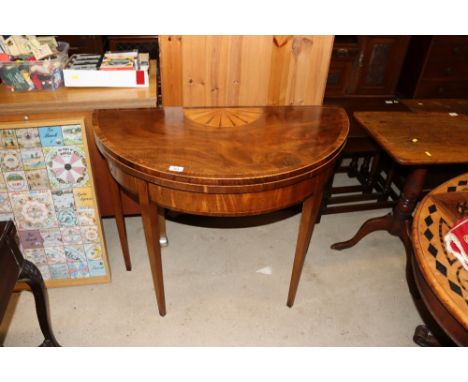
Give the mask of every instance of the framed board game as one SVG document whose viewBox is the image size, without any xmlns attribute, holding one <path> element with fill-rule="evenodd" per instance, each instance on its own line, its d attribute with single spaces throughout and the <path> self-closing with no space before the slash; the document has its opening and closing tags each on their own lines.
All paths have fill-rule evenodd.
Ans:
<svg viewBox="0 0 468 382">
<path fill-rule="evenodd" d="M 43 120 L 39 122 L 0 122 L 0 221 L 12 219 L 17 228 L 21 250 L 25 258 L 33 262 L 39 269 L 48 287 L 108 282 L 110 277 L 104 238 L 96 198 L 86 136 L 84 118 L 65 119 L 61 120 Z"/>
</svg>

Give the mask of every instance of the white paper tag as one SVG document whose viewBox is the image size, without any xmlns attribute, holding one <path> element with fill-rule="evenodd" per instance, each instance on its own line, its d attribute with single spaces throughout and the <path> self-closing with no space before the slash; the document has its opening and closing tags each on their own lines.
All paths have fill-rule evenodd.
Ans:
<svg viewBox="0 0 468 382">
<path fill-rule="evenodd" d="M 458 113 L 454 112 L 450 112 L 449 115 L 453 117 L 458 116 Z"/>
<path fill-rule="evenodd" d="M 260 269 L 255 272 L 258 273 L 259 273 L 267 275 L 271 275 L 272 273 L 272 268 L 271 266 L 267 266 L 265 267 Z"/>
<path fill-rule="evenodd" d="M 182 172 L 184 171 L 184 167 L 171 165 L 170 167 L 169 165 L 169 171 L 178 172 Z"/>
</svg>

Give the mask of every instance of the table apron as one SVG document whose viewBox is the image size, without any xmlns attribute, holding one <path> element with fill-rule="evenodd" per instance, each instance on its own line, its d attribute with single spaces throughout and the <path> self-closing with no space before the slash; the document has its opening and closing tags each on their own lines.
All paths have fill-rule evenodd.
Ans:
<svg viewBox="0 0 468 382">
<path fill-rule="evenodd" d="M 321 198 L 322 192 L 321 187 L 331 174 L 333 167 L 328 163 L 308 174 L 297 179 L 295 183 L 285 184 L 277 184 L 273 187 L 258 188 L 258 190 L 252 191 L 238 192 L 233 186 L 225 187 L 225 192 L 213 192 L 212 188 L 209 192 L 176 189 L 159 185 L 129 174 L 124 171 L 125 167 L 118 163 L 108 161 L 110 172 L 120 186 L 132 194 L 138 194 L 138 182 L 147 182 L 151 201 L 159 206 L 172 210 L 187 213 L 212 216 L 244 216 L 261 214 L 283 209 L 301 202 L 312 195 Z M 227 190 L 232 188 L 233 192 Z"/>
<path fill-rule="evenodd" d="M 239 216 L 256 215 L 282 209 L 301 202 L 308 197 L 316 193 L 318 199 L 322 196 L 317 192 L 321 184 L 320 175 L 317 175 L 311 178 L 306 179 L 298 183 L 280 188 L 257 192 L 225 194 L 201 193 L 183 191 L 166 188 L 153 184 L 149 184 L 149 192 L 151 200 L 160 206 L 169 209 L 187 213 L 214 216 Z"/>
</svg>

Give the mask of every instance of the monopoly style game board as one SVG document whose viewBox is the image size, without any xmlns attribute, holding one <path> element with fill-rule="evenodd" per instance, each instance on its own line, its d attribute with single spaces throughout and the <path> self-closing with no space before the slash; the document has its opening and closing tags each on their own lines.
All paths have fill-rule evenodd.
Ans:
<svg viewBox="0 0 468 382">
<path fill-rule="evenodd" d="M 101 224 L 96 201 L 83 121 L 56 121 L 52 124 L 31 127 L 31 123 L 0 123 L 0 221 L 13 219 L 17 229 L 23 255 L 37 266 L 48 286 L 58 286 L 109 281 L 109 272 Z"/>
</svg>

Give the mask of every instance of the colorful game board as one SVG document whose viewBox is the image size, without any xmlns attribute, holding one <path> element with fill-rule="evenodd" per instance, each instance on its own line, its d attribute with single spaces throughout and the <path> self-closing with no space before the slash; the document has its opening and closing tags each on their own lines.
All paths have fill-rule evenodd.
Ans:
<svg viewBox="0 0 468 382">
<path fill-rule="evenodd" d="M 0 124 L 0 221 L 13 219 L 17 228 L 22 252 L 25 258 L 36 264 L 48 286 L 54 286 L 81 283 L 85 279 L 90 282 L 108 281 L 109 275 L 107 260 L 89 162 L 83 123 L 68 123 L 62 125 L 25 127 Z"/>
</svg>

